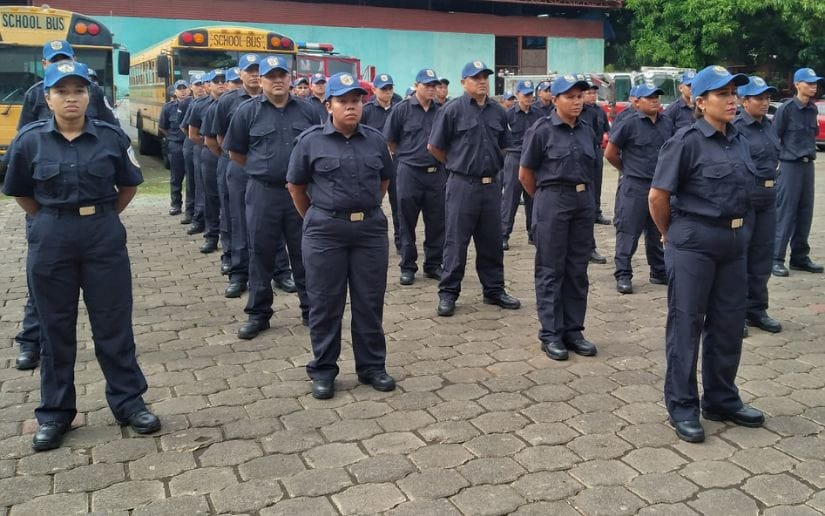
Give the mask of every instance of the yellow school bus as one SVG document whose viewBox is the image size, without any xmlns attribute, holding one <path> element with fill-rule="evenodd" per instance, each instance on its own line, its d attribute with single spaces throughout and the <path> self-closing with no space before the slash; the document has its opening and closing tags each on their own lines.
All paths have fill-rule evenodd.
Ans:
<svg viewBox="0 0 825 516">
<path fill-rule="evenodd" d="M 73 46 L 77 61 L 85 63 L 95 71 L 110 103 L 114 97 L 113 46 L 112 34 L 107 27 L 95 19 L 78 13 L 45 7 L 0 6 L 0 154 L 4 154 L 15 134 L 25 93 L 31 86 L 42 78 L 43 68 L 41 63 L 43 46 L 49 41 L 59 39 L 67 40 Z M 119 63 L 119 72 L 128 74 L 128 54 L 124 52 Z"/>
<path fill-rule="evenodd" d="M 185 30 L 133 56 L 129 76 L 130 122 L 138 131 L 139 149 L 142 154 L 158 154 L 160 150 L 160 139 L 158 135 L 158 124 L 162 107 L 167 100 L 167 88 L 180 79 L 189 81 L 191 75 L 203 73 L 215 68 L 227 68 L 236 66 L 241 55 L 252 52 L 262 55 L 275 54 L 288 55 L 294 67 L 297 45 L 292 39 L 268 30 L 248 27 L 212 26 Z"/>
</svg>

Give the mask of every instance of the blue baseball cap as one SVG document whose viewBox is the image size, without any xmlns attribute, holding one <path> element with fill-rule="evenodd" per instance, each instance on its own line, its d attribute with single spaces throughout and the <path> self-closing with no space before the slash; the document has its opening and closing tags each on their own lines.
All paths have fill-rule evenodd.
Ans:
<svg viewBox="0 0 825 516">
<path fill-rule="evenodd" d="M 188 83 L 184 80 L 177 80 L 174 84 L 174 89 L 177 89 L 181 87 L 186 88 L 190 87 L 189 86 Z"/>
<path fill-rule="evenodd" d="M 46 67 L 43 82 L 44 88 L 49 88 L 53 86 L 64 78 L 72 76 L 80 78 L 87 84 L 91 82 L 88 75 L 88 69 L 85 64 L 76 62 L 72 60 L 63 60 L 51 64 Z"/>
<path fill-rule="evenodd" d="M 200 84 L 202 85 L 204 81 L 203 78 L 205 74 L 191 74 L 190 77 L 190 84 L 193 85 Z"/>
<path fill-rule="evenodd" d="M 516 96 L 512 91 L 508 90 L 505 90 L 503 94 L 503 98 L 506 100 L 511 100 L 516 98 Z"/>
<path fill-rule="evenodd" d="M 448 85 L 450 84 L 450 81 L 445 77 L 439 77 L 439 82 L 443 84 Z"/>
<path fill-rule="evenodd" d="M 703 69 L 696 74 L 692 81 L 691 88 L 691 93 L 694 100 L 698 97 L 706 93 L 723 87 L 732 82 L 737 86 L 742 86 L 748 83 L 748 77 L 743 74 L 732 74 L 724 67 L 717 65 L 712 65 Z"/>
<path fill-rule="evenodd" d="M 360 82 L 349 73 L 342 72 L 332 75 L 327 82 L 326 80 L 325 100 L 328 100 L 332 97 L 341 96 L 353 91 L 359 91 L 362 95 L 366 95 L 368 92 L 361 87 Z"/>
<path fill-rule="evenodd" d="M 738 88 L 737 92 L 740 97 L 757 96 L 765 92 L 778 92 L 777 88 L 768 85 L 765 80 L 757 76 L 750 76 L 748 84 L 747 84 Z"/>
<path fill-rule="evenodd" d="M 800 82 L 813 83 L 823 80 L 823 78 L 816 75 L 813 69 L 809 68 L 799 68 L 794 74 L 793 82 L 796 83 Z"/>
<path fill-rule="evenodd" d="M 381 89 L 387 86 L 394 86 L 394 82 L 392 76 L 388 74 L 380 74 L 375 77 L 373 82 L 373 86 L 378 89 Z"/>
<path fill-rule="evenodd" d="M 290 71 L 289 65 L 286 59 L 281 56 L 272 55 L 264 58 L 260 61 L 259 68 L 259 72 L 260 76 L 264 76 L 275 70 L 280 70 L 288 74 Z"/>
<path fill-rule="evenodd" d="M 692 71 L 688 71 L 684 72 L 681 78 L 680 83 L 688 86 L 691 86 L 693 81 L 694 80 L 696 76 L 696 72 Z"/>
<path fill-rule="evenodd" d="M 43 58 L 47 61 L 52 61 L 56 57 L 61 55 L 67 58 L 74 58 L 75 54 L 71 45 L 65 40 L 54 40 L 46 43 L 43 48 Z"/>
<path fill-rule="evenodd" d="M 589 85 L 582 75 L 565 74 L 559 76 L 552 81 L 550 89 L 552 95 L 556 96 L 564 93 L 575 87 L 585 90 L 589 89 Z"/>
<path fill-rule="evenodd" d="M 515 90 L 519 93 L 526 95 L 532 95 L 534 92 L 534 85 L 532 81 L 528 80 L 523 80 L 517 82 Z"/>
<path fill-rule="evenodd" d="M 551 81 L 543 81 L 538 84 L 537 90 L 541 91 L 545 91 L 550 89 L 551 85 Z"/>
<path fill-rule="evenodd" d="M 488 76 L 489 75 L 494 73 L 494 71 L 481 61 L 470 61 L 463 67 L 462 72 L 462 79 L 475 76 L 485 72 Z"/>
<path fill-rule="evenodd" d="M 415 83 L 426 84 L 433 84 L 441 82 L 434 70 L 428 68 L 424 68 L 417 73 L 415 79 Z"/>
<path fill-rule="evenodd" d="M 308 86 L 309 82 L 306 77 L 300 77 L 293 81 L 292 86 L 295 87 L 300 84 L 307 84 Z"/>
<path fill-rule="evenodd" d="M 655 95 L 663 95 L 664 91 L 660 88 L 651 83 L 643 83 L 635 87 L 635 97 L 640 98 L 649 97 Z"/>
<path fill-rule="evenodd" d="M 240 69 L 237 67 L 233 67 L 226 70 L 226 81 L 239 81 L 240 79 Z"/>
<path fill-rule="evenodd" d="M 638 84 L 637 86 L 633 86 L 629 91 L 629 97 L 634 97 L 638 98 Z"/>
<path fill-rule="evenodd" d="M 327 82 L 327 80 L 323 73 L 316 73 L 311 76 L 310 82 L 314 85 L 319 83 L 326 82 Z"/>
<path fill-rule="evenodd" d="M 405 97 L 409 97 L 413 95 L 415 93 L 415 89 L 413 87 L 409 87 L 406 91 L 405 93 Z"/>
<path fill-rule="evenodd" d="M 223 76 L 226 80 L 226 74 L 225 70 L 221 69 L 213 69 L 213 70 L 209 72 L 210 76 L 209 81 L 215 81 L 219 76 Z"/>
<path fill-rule="evenodd" d="M 242 71 L 246 71 L 249 68 L 253 66 L 259 66 L 261 59 L 259 55 L 254 53 L 246 53 L 248 54 L 241 55 L 238 62 L 238 66 Z"/>
</svg>

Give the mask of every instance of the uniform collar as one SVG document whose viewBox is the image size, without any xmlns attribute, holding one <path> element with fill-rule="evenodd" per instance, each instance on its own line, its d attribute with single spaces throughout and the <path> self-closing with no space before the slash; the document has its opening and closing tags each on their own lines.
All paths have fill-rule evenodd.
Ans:
<svg viewBox="0 0 825 516">
<path fill-rule="evenodd" d="M 508 110 L 516 114 L 521 113 L 526 114 L 524 115 L 531 114 L 534 110 L 534 104 L 531 103 L 528 107 L 528 111 L 523 111 L 518 104 L 519 103 L 517 103 Z"/>
<path fill-rule="evenodd" d="M 421 106 L 421 104 L 419 100 L 415 94 L 414 94 L 409 97 L 409 100 L 410 104 L 417 106 Z M 435 106 L 440 106 L 437 101 L 433 98 L 430 103 L 430 108 L 434 107 Z"/>
<path fill-rule="evenodd" d="M 464 103 L 468 105 L 481 107 L 474 98 L 465 92 L 461 98 Z M 491 101 L 489 94 L 485 101 L 484 107 L 482 109 L 487 107 Z"/>
<path fill-rule="evenodd" d="M 570 126 L 560 118 L 555 110 L 550 114 L 550 119 L 551 123 L 555 126 L 560 126 L 565 125 Z M 577 117 L 575 122 L 574 127 L 575 128 L 579 127 L 581 123 L 580 118 L 581 117 Z"/>
<path fill-rule="evenodd" d="M 717 134 L 721 134 L 717 129 L 710 125 L 704 118 L 700 118 L 694 123 L 697 128 L 705 137 L 709 138 Z M 738 133 L 738 131 L 730 122 L 726 126 L 726 131 L 724 138 L 729 141 L 733 140 Z"/>
<path fill-rule="evenodd" d="M 767 117 L 763 117 L 762 122 L 759 122 L 743 109 L 738 116 L 742 120 L 743 120 L 746 125 L 753 125 L 751 124 L 764 125 L 768 121 Z"/>
<path fill-rule="evenodd" d="M 255 97 L 249 97 L 260 103 L 270 104 L 273 108 L 275 105 L 270 103 L 268 98 L 263 93 Z M 284 107 L 289 104 L 295 102 L 299 102 L 293 94 L 289 94 L 287 103 Z"/>
<path fill-rule="evenodd" d="M 88 133 L 98 139 L 98 132 L 91 119 L 87 116 L 85 120 L 83 128 L 82 133 Z M 56 126 L 55 121 L 55 117 L 51 116 L 48 120 L 44 128 L 47 132 L 53 132 L 61 134 Z"/>
<path fill-rule="evenodd" d="M 633 117 L 643 120 L 647 120 L 651 123 L 658 123 L 663 115 L 663 112 L 660 111 L 657 115 L 655 122 L 649 118 L 650 117 L 637 109 L 634 109 L 634 112 L 627 116 L 634 118 Z"/>
<path fill-rule="evenodd" d="M 804 104 L 801 102 L 797 96 L 795 96 L 791 98 L 793 102 L 796 107 L 801 110 L 813 105 L 814 105 L 814 103 L 813 99 L 809 100 L 808 103 Z"/>
<path fill-rule="evenodd" d="M 324 124 L 323 133 L 325 135 L 329 135 L 337 133 L 340 134 L 338 130 L 334 127 L 331 116 L 329 116 Z M 365 137 L 366 135 L 364 131 L 363 124 L 359 123 L 357 126 L 355 133 Z"/>
</svg>

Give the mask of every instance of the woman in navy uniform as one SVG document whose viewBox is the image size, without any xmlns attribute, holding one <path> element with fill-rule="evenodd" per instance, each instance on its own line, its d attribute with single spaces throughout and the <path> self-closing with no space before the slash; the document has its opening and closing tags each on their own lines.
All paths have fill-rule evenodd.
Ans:
<svg viewBox="0 0 825 516">
<path fill-rule="evenodd" d="M 669 419 L 680 439 L 690 442 L 704 441 L 704 431 L 699 421 L 700 403 L 696 376 L 700 337 L 702 341 L 702 372 L 704 392 L 700 405 L 704 418 L 712 420 L 728 420 L 743 426 L 757 427 L 763 425 L 764 417 L 760 411 L 743 404 L 734 382 L 740 359 L 747 289 L 746 253 L 752 222 L 749 218 L 750 196 L 755 180 L 748 142 L 731 123 L 736 115 L 736 86 L 747 84 L 747 76 L 732 75 L 722 66 L 709 66 L 696 74 L 691 84 L 693 99 L 700 119 L 678 131 L 661 149 L 649 196 L 649 210 L 663 238 L 668 279 L 668 312 L 666 334 L 667 369 L 664 390 Z"/>
<path fill-rule="evenodd" d="M 768 281 L 771 275 L 773 256 L 774 239 L 776 232 L 776 193 L 775 182 L 779 158 L 780 144 L 771 122 L 766 116 L 770 102 L 770 92 L 777 92 L 776 88 L 769 86 L 761 77 L 750 77 L 748 84 L 738 88 L 738 95 L 743 98 L 743 111 L 735 118 L 733 125 L 748 139 L 751 157 L 756 168 L 756 186 L 751 197 L 751 203 L 754 210 L 754 218 L 753 225 L 749 232 L 751 236 L 747 252 L 748 296 L 746 312 L 746 324 L 773 333 L 781 332 L 782 327 L 780 323 L 767 315 L 768 301 Z"/>
<path fill-rule="evenodd" d="M 312 382 L 312 395 L 320 400 L 334 396 L 334 380 L 340 370 L 336 363 L 340 354 L 342 319 L 349 287 L 352 313 L 351 327 L 356 371 L 360 382 L 371 385 L 381 392 L 395 389 L 395 380 L 385 372 L 386 344 L 382 324 L 388 265 L 388 233 L 387 220 L 381 208 L 394 169 L 382 133 L 361 123 L 363 90 L 356 79 L 348 73 L 338 73 L 329 78 L 326 88 L 326 105 L 331 115 L 325 124 L 310 128 L 300 136 L 292 152 L 287 175 L 288 187 L 296 208 L 303 218 L 303 260 L 306 271 L 306 287 L 310 303 L 309 322 L 314 359 L 306 366 Z"/>
<path fill-rule="evenodd" d="M 582 356 L 594 356 L 597 348 L 583 336 L 589 282 L 587 270 L 593 243 L 593 229 L 595 221 L 595 199 L 591 191 L 597 153 L 593 128 L 579 118 L 583 109 L 584 93 L 589 87 L 586 81 L 569 74 L 555 78 L 550 87 L 554 109 L 552 114 L 536 122 L 525 134 L 520 164 L 519 178 L 527 193 L 534 197 L 533 237 L 536 248 L 535 267 L 535 285 L 538 315 L 541 326 L 539 337 L 542 349 L 552 360 L 567 360 L 568 349 Z"/>
<path fill-rule="evenodd" d="M 61 61 L 46 67 L 44 81 L 45 99 L 54 114 L 53 118 L 32 123 L 19 133 L 12 147 L 4 193 L 13 197 L 33 220 L 28 239 L 27 273 L 41 323 L 41 402 L 35 413 L 40 426 L 33 439 L 33 449 L 40 451 L 59 447 L 77 412 L 74 379 L 74 368 L 77 349 L 76 330 L 79 295 L 81 288 L 91 324 L 95 352 L 106 381 L 107 401 L 118 423 L 131 426 L 137 433 L 152 433 L 160 428 L 160 422 L 146 407 L 142 397 L 148 387 L 136 359 L 132 322 L 132 300 L 130 264 L 126 246 L 126 232 L 118 217 L 134 196 L 143 178 L 128 138 L 119 127 L 85 116 L 90 94 L 87 66 L 73 61 Z"/>
<path fill-rule="evenodd" d="M 184 80 L 177 80 L 174 85 L 174 98 L 163 106 L 158 124 L 158 129 L 165 137 L 168 143 L 168 153 L 170 164 L 170 193 L 171 199 L 169 211 L 169 215 L 180 215 L 182 206 L 182 195 L 183 183 L 186 172 L 185 167 L 183 148 L 183 143 L 186 137 L 180 129 L 180 123 L 184 114 L 181 109 L 181 102 L 189 96 L 189 85 Z"/>
</svg>

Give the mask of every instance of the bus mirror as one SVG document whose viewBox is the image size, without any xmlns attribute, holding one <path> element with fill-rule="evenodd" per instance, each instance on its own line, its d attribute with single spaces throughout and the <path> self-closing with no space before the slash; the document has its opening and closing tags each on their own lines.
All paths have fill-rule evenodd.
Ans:
<svg viewBox="0 0 825 516">
<path fill-rule="evenodd" d="M 155 68 L 157 76 L 160 78 L 165 78 L 169 77 L 169 62 L 167 56 L 163 55 L 159 55 L 156 60 L 156 64 Z"/>
<path fill-rule="evenodd" d="M 129 75 L 130 67 L 130 52 L 121 50 L 118 53 L 118 75 Z"/>
</svg>

